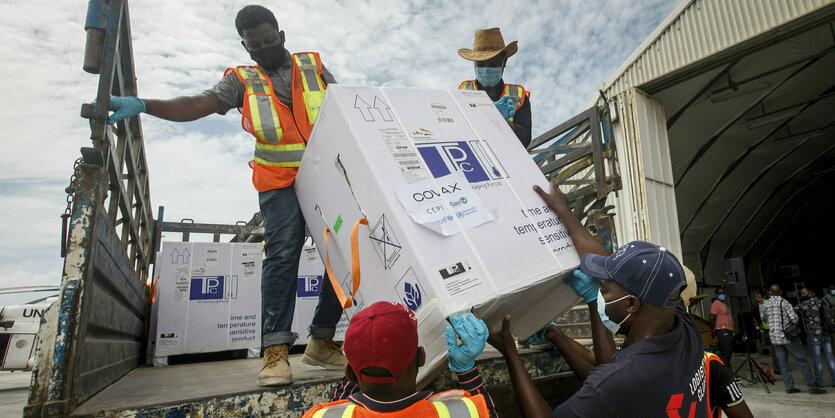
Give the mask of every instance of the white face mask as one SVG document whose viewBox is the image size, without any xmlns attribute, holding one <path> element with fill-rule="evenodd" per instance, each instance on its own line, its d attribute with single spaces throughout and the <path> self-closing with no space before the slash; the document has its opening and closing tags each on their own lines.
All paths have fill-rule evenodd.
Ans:
<svg viewBox="0 0 835 418">
<path fill-rule="evenodd" d="M 608 329 L 614 334 L 617 334 L 620 329 L 622 324 L 631 316 L 631 312 L 619 323 L 615 323 L 609 319 L 608 315 L 605 312 L 605 306 L 609 304 L 615 303 L 626 299 L 629 295 L 624 296 L 616 300 L 610 302 L 606 302 L 602 295 L 600 289 L 598 289 L 597 307 L 598 313 L 604 325 Z"/>
</svg>

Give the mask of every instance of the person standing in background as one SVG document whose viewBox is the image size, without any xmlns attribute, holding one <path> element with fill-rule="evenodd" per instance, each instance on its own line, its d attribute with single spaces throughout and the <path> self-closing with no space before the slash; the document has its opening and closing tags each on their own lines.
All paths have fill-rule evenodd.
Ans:
<svg viewBox="0 0 835 418">
<path fill-rule="evenodd" d="M 823 388 L 823 360 L 825 360 L 828 366 L 831 380 L 833 387 L 835 387 L 835 357 L 831 345 L 831 338 L 829 334 L 824 331 L 822 312 L 823 307 L 821 300 L 815 297 L 813 292 L 807 288 L 802 288 L 800 292 L 801 296 L 797 311 L 803 316 L 807 336 L 807 340 L 813 359 L 815 378 L 815 383 L 819 388 Z"/>
<path fill-rule="evenodd" d="M 719 356 L 725 366 L 732 369 L 731 360 L 733 350 L 734 328 L 733 319 L 729 308 L 726 303 L 726 296 L 723 288 L 717 288 L 715 292 L 717 296 L 713 301 L 710 311 L 709 322 L 714 334 L 718 338 Z"/>
<path fill-rule="evenodd" d="M 530 93 L 522 85 L 506 84 L 503 79 L 503 74 L 508 58 L 517 52 L 517 41 L 512 41 L 509 45 L 505 44 L 499 28 L 476 30 L 473 49 L 461 48 L 458 52 L 461 57 L 474 62 L 475 80 L 469 80 L 462 82 L 459 86 L 459 90 L 483 90 L 487 93 L 520 141 L 523 147 L 527 148 L 531 141 L 531 116 Z"/>
</svg>

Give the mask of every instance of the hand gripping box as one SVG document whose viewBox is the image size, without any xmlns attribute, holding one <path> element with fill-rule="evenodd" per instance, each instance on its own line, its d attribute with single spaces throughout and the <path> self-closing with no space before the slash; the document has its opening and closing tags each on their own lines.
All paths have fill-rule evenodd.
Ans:
<svg viewBox="0 0 835 418">
<path fill-rule="evenodd" d="M 309 229 L 324 258 L 327 253 L 336 280 L 346 296 L 356 291 L 346 312 L 349 318 L 361 309 L 377 301 L 398 301 L 415 311 L 419 323 L 420 343 L 427 352 L 427 362 L 418 379 L 424 383 L 446 365 L 445 318 L 454 313 L 469 310 L 496 329 L 505 314 L 513 315 L 512 330 L 518 337 L 527 337 L 577 302 L 577 296 L 560 278 L 579 264 L 578 256 L 561 221 L 531 188 L 534 183 L 547 190 L 550 186 L 486 94 L 479 91 L 455 91 L 389 87 L 379 88 L 330 85 L 296 177 L 295 190 Z"/>
<path fill-rule="evenodd" d="M 156 341 L 154 357 L 162 357 L 172 355 L 242 349 L 260 350 L 261 340 L 261 287 L 262 243 L 252 243 L 164 242 L 157 260 L 159 271 L 156 301 L 158 309 L 155 337 Z"/>
</svg>

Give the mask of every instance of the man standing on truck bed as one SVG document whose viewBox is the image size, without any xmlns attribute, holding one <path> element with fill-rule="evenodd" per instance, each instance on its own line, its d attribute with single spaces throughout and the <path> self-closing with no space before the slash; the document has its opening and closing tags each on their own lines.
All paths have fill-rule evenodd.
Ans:
<svg viewBox="0 0 835 418">
<path fill-rule="evenodd" d="M 527 148 L 531 140 L 531 115 L 530 92 L 525 90 L 521 85 L 507 84 L 503 82 L 503 73 L 508 58 L 517 52 L 517 40 L 505 45 L 499 28 L 476 30 L 473 49 L 461 48 L 458 52 L 461 57 L 474 62 L 475 80 L 469 80 L 462 82 L 459 86 L 459 90 L 483 90 L 487 93 L 520 141 L 523 147 Z"/>
<path fill-rule="evenodd" d="M 235 25 L 243 46 L 258 65 L 230 68 L 215 86 L 197 95 L 164 100 L 141 99 L 134 97 L 111 97 L 110 107 L 113 112 L 109 120 L 111 124 L 142 112 L 171 121 L 193 121 L 214 113 L 223 114 L 234 108 L 242 109 L 242 127 L 256 138 L 254 156 L 249 166 L 253 169 L 252 181 L 259 194 L 259 204 L 265 223 L 266 256 L 262 276 L 262 344 L 264 348 L 264 366 L 257 379 L 260 386 L 278 386 L 292 383 L 292 375 L 288 361 L 288 350 L 297 337 L 291 331 L 295 303 L 299 260 L 305 237 L 305 225 L 293 187 L 294 179 L 328 84 L 336 82 L 322 64 L 317 52 L 290 54 L 285 47 L 285 33 L 280 30 L 274 14 L 263 6 L 249 5 L 240 10 L 235 19 Z M 344 370 L 347 362 L 341 350 L 332 339 L 342 311 L 329 280 L 324 280 L 310 330 L 310 339 L 303 357 L 303 362 L 335 370 Z"/>
</svg>

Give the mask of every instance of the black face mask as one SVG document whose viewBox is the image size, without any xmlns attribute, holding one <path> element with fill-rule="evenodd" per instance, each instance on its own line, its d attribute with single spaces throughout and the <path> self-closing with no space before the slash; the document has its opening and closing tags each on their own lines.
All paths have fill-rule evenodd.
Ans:
<svg viewBox="0 0 835 418">
<path fill-rule="evenodd" d="M 810 299 L 812 297 L 808 296 L 801 296 L 800 299 L 802 301 L 806 301 Z"/>
<path fill-rule="evenodd" d="M 254 51 L 249 51 L 251 57 L 261 68 L 268 70 L 274 70 L 280 67 L 284 60 L 284 46 L 282 42 L 281 44 L 261 48 Z"/>
</svg>

